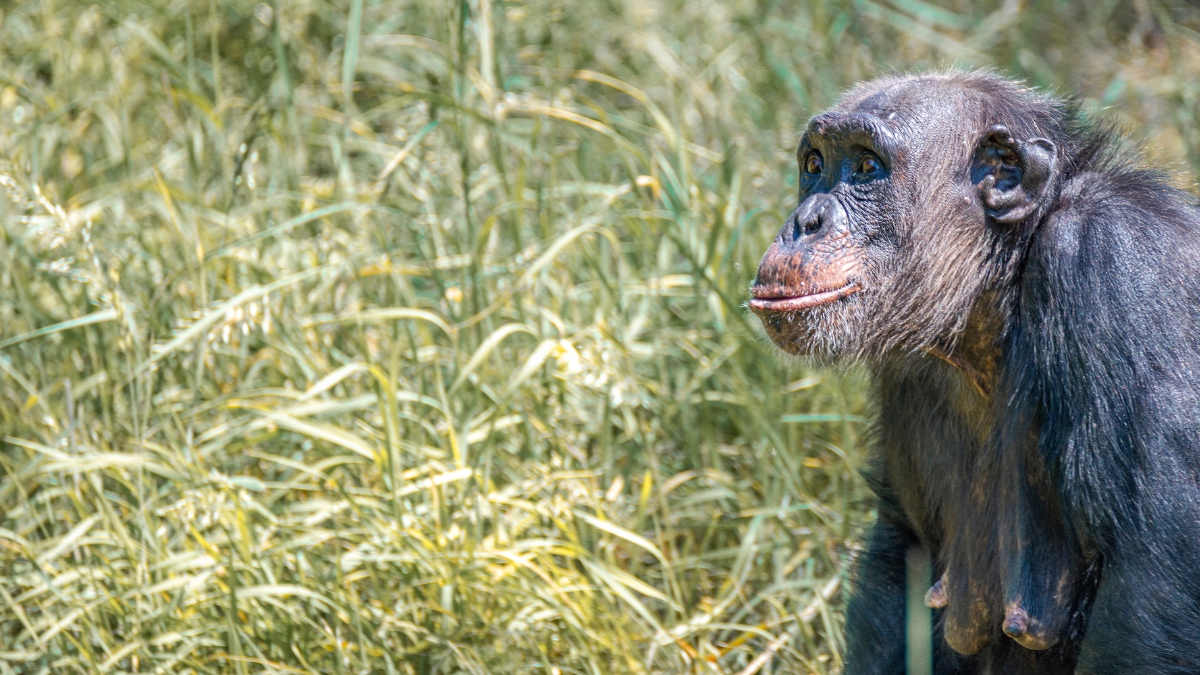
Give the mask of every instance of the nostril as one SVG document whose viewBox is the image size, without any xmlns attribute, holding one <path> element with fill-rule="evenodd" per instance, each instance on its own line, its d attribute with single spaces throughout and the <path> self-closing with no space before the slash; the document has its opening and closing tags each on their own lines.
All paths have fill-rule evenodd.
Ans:
<svg viewBox="0 0 1200 675">
<path fill-rule="evenodd" d="M 807 199 L 792 212 L 779 234 L 780 244 L 798 242 L 805 237 L 817 233 L 823 229 L 827 220 L 832 217 L 830 199 L 827 195 L 813 195 Z"/>
</svg>

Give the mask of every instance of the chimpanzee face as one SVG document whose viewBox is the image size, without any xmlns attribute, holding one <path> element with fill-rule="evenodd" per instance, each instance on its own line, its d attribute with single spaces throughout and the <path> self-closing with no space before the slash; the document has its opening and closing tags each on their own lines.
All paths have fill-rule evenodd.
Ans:
<svg viewBox="0 0 1200 675">
<path fill-rule="evenodd" d="M 888 249 L 899 224 L 893 221 L 905 211 L 894 207 L 900 200 L 896 175 L 901 148 L 885 121 L 872 114 L 858 113 L 827 113 L 812 120 L 798 150 L 800 201 L 762 259 L 749 307 L 759 315 L 770 338 L 781 348 L 792 353 L 839 352 L 839 346 L 857 341 L 845 328 L 862 325 L 877 288 L 876 277 L 880 254 Z"/>
<path fill-rule="evenodd" d="M 785 352 L 871 358 L 897 349 L 907 351 L 952 345 L 967 323 L 977 299 L 1012 259 L 1014 237 L 1024 219 L 1036 213 L 1041 190 L 1053 168 L 1054 146 L 1041 138 L 1018 142 L 1006 127 L 990 123 L 988 107 L 944 79 L 910 80 L 813 118 L 798 148 L 799 202 L 762 258 L 749 307 L 759 316 L 770 339 Z"/>
</svg>

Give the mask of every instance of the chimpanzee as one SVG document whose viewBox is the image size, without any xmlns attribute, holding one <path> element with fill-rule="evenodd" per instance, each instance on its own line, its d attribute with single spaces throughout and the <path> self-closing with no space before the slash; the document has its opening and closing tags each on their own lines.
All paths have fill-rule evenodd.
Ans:
<svg viewBox="0 0 1200 675">
<path fill-rule="evenodd" d="M 787 352 L 863 362 L 872 370 L 878 410 L 872 478 L 879 514 L 857 566 L 855 588 L 847 610 L 846 674 L 905 672 L 905 555 L 910 546 L 926 547 L 942 580 L 928 594 L 935 607 L 936 673 L 1200 673 L 1200 207 L 1161 176 L 1142 168 L 1117 135 L 1068 104 L 989 72 L 952 72 L 887 78 L 853 88 L 834 109 L 811 119 L 798 149 L 800 202 L 762 259 L 749 303 L 773 342 Z"/>
</svg>

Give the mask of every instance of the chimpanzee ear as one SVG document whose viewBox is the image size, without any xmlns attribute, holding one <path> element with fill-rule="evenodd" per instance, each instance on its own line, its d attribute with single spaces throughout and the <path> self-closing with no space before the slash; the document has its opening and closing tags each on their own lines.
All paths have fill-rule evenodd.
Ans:
<svg viewBox="0 0 1200 675">
<path fill-rule="evenodd" d="M 1036 211 L 1045 197 L 1056 168 L 1056 146 L 1044 137 L 1018 141 L 1004 125 L 995 125 L 990 128 L 976 150 L 972 166 L 972 181 L 976 184 L 988 215 L 999 223 L 1014 223 L 1023 220 Z"/>
</svg>

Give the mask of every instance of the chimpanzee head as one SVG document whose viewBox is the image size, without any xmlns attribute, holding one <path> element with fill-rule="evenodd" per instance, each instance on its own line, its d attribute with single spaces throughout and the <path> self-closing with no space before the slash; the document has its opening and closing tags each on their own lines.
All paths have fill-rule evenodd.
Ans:
<svg viewBox="0 0 1200 675">
<path fill-rule="evenodd" d="M 1045 215 L 1057 192 L 1064 155 L 1064 114 L 1059 104 L 995 76 L 976 72 L 883 79 L 852 90 L 835 108 L 812 119 L 799 145 L 799 203 L 761 260 L 749 307 L 759 316 L 770 338 L 787 353 L 877 358 L 895 350 L 951 349 L 982 297 L 1002 297 L 1033 225 Z"/>
</svg>

